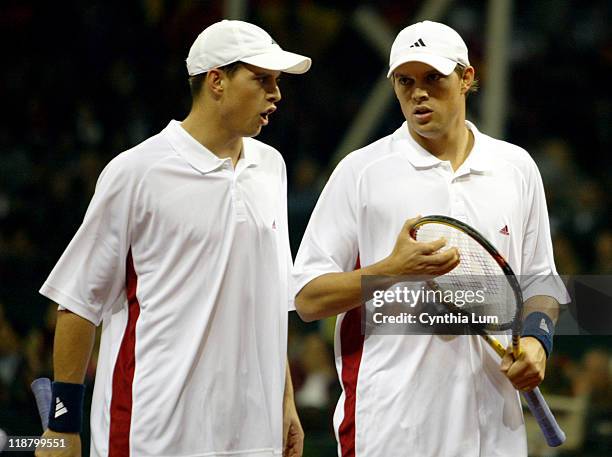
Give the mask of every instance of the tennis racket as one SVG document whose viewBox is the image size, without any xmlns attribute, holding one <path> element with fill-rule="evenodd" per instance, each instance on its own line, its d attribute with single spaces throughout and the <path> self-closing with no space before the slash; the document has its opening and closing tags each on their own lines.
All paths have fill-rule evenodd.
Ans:
<svg viewBox="0 0 612 457">
<path fill-rule="evenodd" d="M 476 301 L 458 306 L 449 301 L 442 301 L 451 312 L 466 314 L 480 323 L 470 326 L 474 331 L 482 336 L 501 358 L 505 355 L 505 350 L 501 343 L 489 333 L 512 330 L 512 354 L 517 359 L 520 355 L 520 337 L 522 321 L 523 298 L 519 283 L 508 263 L 492 244 L 473 228 L 462 222 L 447 216 L 432 215 L 419 219 L 412 228 L 411 235 L 418 242 L 429 242 L 442 238 L 446 239 L 448 245 L 456 247 L 460 251 L 461 261 L 452 271 L 427 282 L 428 287 L 435 290 L 486 290 L 486 304 Z M 565 440 L 565 434 L 556 421 L 538 387 L 533 390 L 522 393 L 549 446 L 554 447 L 561 445 Z M 497 319 L 488 319 L 494 315 Z"/>
<path fill-rule="evenodd" d="M 42 426 L 44 432 L 48 426 L 48 421 L 52 398 L 51 380 L 47 378 L 36 378 L 31 384 L 31 388 L 36 400 L 36 402 Z"/>
</svg>

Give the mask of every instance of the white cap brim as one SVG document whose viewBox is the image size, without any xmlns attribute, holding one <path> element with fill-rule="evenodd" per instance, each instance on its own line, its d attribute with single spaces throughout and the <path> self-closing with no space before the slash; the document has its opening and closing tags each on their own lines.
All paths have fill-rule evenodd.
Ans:
<svg viewBox="0 0 612 457">
<path fill-rule="evenodd" d="M 240 61 L 249 64 L 269 70 L 280 71 L 287 73 L 298 74 L 302 74 L 308 71 L 311 66 L 311 59 L 301 55 L 279 49 L 258 55 L 240 59 Z"/>
<path fill-rule="evenodd" d="M 390 67 L 387 77 L 389 78 L 396 69 L 401 65 L 408 62 L 419 62 L 424 63 L 434 68 L 441 73 L 447 76 L 453 72 L 457 64 L 457 62 L 451 59 L 427 53 L 407 52 L 407 53 L 397 58 Z"/>
</svg>

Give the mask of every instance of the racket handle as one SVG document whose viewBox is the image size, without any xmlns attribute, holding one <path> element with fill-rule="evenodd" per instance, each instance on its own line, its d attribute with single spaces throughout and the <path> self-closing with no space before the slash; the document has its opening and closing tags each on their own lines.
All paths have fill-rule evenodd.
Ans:
<svg viewBox="0 0 612 457">
<path fill-rule="evenodd" d="M 51 407 L 52 395 L 51 381 L 47 378 L 36 378 L 31 384 L 31 388 L 36 400 L 36 402 L 42 425 L 43 431 L 47 429 L 48 425 L 49 412 Z"/>
<path fill-rule="evenodd" d="M 565 434 L 558 424 L 548 405 L 544 399 L 538 387 L 537 387 L 531 391 L 522 392 L 530 410 L 535 418 L 544 435 L 547 442 L 550 447 L 557 447 L 564 443 L 566 438 Z"/>
<path fill-rule="evenodd" d="M 558 424 L 554 416 L 537 386 L 534 390 L 522 393 L 532 414 L 535 418 L 547 442 L 550 447 L 556 447 L 562 444 L 566 438 L 565 434 Z M 501 358 L 505 355 L 505 350 L 501 343 L 496 338 L 484 333 L 480 334 Z"/>
<path fill-rule="evenodd" d="M 501 358 L 503 358 L 505 354 L 505 350 L 501 343 L 495 338 L 485 333 L 480 334 L 485 340 L 495 351 Z"/>
</svg>

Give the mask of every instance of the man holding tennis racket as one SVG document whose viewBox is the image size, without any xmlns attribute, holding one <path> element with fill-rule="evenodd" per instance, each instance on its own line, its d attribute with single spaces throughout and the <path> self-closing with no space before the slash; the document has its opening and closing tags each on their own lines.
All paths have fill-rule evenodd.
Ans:
<svg viewBox="0 0 612 457">
<path fill-rule="evenodd" d="M 279 152 L 253 138 L 269 121 L 281 97 L 277 81 L 281 72 L 304 74 L 312 64 L 309 58 L 282 50 L 264 30 L 244 21 L 222 21 L 208 27 L 196 39 L 186 60 L 192 94 L 192 108 L 184 122 L 172 121 L 163 131 L 113 159 L 102 172 L 82 225 L 40 291 L 61 305 L 55 334 L 53 399 L 46 438 L 63 437 L 73 443 L 67 455 L 79 456 L 84 387 L 82 383 L 98 324 L 103 325 L 91 416 L 91 456 L 240 456 L 265 457 L 302 455 L 303 433 L 296 411 L 286 358 L 287 314 L 294 300 L 289 287 L 291 266 L 287 222 L 285 164 Z M 38 456 L 55 454 L 39 451 Z"/>
<path fill-rule="evenodd" d="M 394 133 L 348 155 L 334 170 L 313 212 L 295 262 L 296 308 L 305 321 L 336 315 L 336 363 L 343 390 L 333 419 L 341 456 L 456 457 L 527 456 L 524 420 L 516 389 L 534 389 L 543 379 L 547 355 L 552 348 L 552 332 L 559 302 L 567 302 L 566 290 L 533 279 L 555 273 L 548 219 L 542 183 L 535 163 L 523 149 L 480 133 L 466 118 L 466 98 L 474 88 L 475 69 L 469 63 L 467 46 L 452 28 L 426 20 L 401 30 L 392 47 L 388 74 L 406 121 Z M 517 276 L 533 278 L 522 285 L 525 308 L 520 356 L 514 358 L 509 351 L 501 364 L 498 355 L 476 335 L 362 335 L 361 281 L 363 275 L 443 275 L 464 261 L 465 253 L 441 239 L 417 241 L 411 236 L 419 215 L 446 215 L 476 228 L 503 255 Z"/>
</svg>

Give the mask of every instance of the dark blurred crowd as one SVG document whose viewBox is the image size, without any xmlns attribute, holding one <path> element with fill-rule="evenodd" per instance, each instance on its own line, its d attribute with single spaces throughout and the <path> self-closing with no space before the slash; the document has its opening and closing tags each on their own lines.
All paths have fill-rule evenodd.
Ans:
<svg viewBox="0 0 612 457">
<path fill-rule="evenodd" d="M 50 375 L 55 306 L 36 293 L 81 222 L 101 169 L 113 156 L 161 130 L 172 119 L 183 119 L 190 104 L 184 59 L 192 42 L 202 29 L 223 17 L 223 2 L 144 0 L 128 2 L 91 1 L 43 2 L 8 0 L 0 4 L 0 39 L 4 63 L 0 78 L 0 93 L 6 116 L 0 127 L 0 427 L 10 434 L 38 434 L 36 410 L 27 386 L 34 377 Z M 559 274 L 612 274 L 612 234 L 610 196 L 612 185 L 612 103 L 609 80 L 612 68 L 611 4 L 607 1 L 558 0 L 533 2 L 516 0 L 512 15 L 510 91 L 505 139 L 526 148 L 538 163 L 545 184 Z M 294 255 L 327 173 L 331 157 L 386 63 L 354 26 L 355 2 L 312 0 L 257 0 L 247 2 L 247 19 L 264 27 L 282 46 L 313 57 L 313 68 L 304 78 L 283 77 L 280 108 L 259 138 L 280 150 L 288 166 L 291 242 Z M 560 337 L 543 390 L 565 396 L 586 398 L 589 407 L 582 423 L 584 437 L 577 455 L 612 455 L 611 338 Z M 330 419 L 340 390 L 335 373 L 333 347 L 333 319 L 307 325 L 292 315 L 289 348 L 298 402 L 307 435 L 307 455 L 335 455 Z M 484 27 L 488 1 L 455 1 L 441 20 L 456 28 L 466 41 L 484 93 L 487 89 Z M 411 0 L 358 2 L 378 14 L 394 32 L 409 24 L 423 2 Z M 391 133 L 403 121 L 400 109 L 394 106 L 388 109 L 377 137 Z M 470 97 L 468 117 L 478 124 L 483 94 Z M 87 381 L 91 388 L 96 363 L 93 359 Z"/>
</svg>

